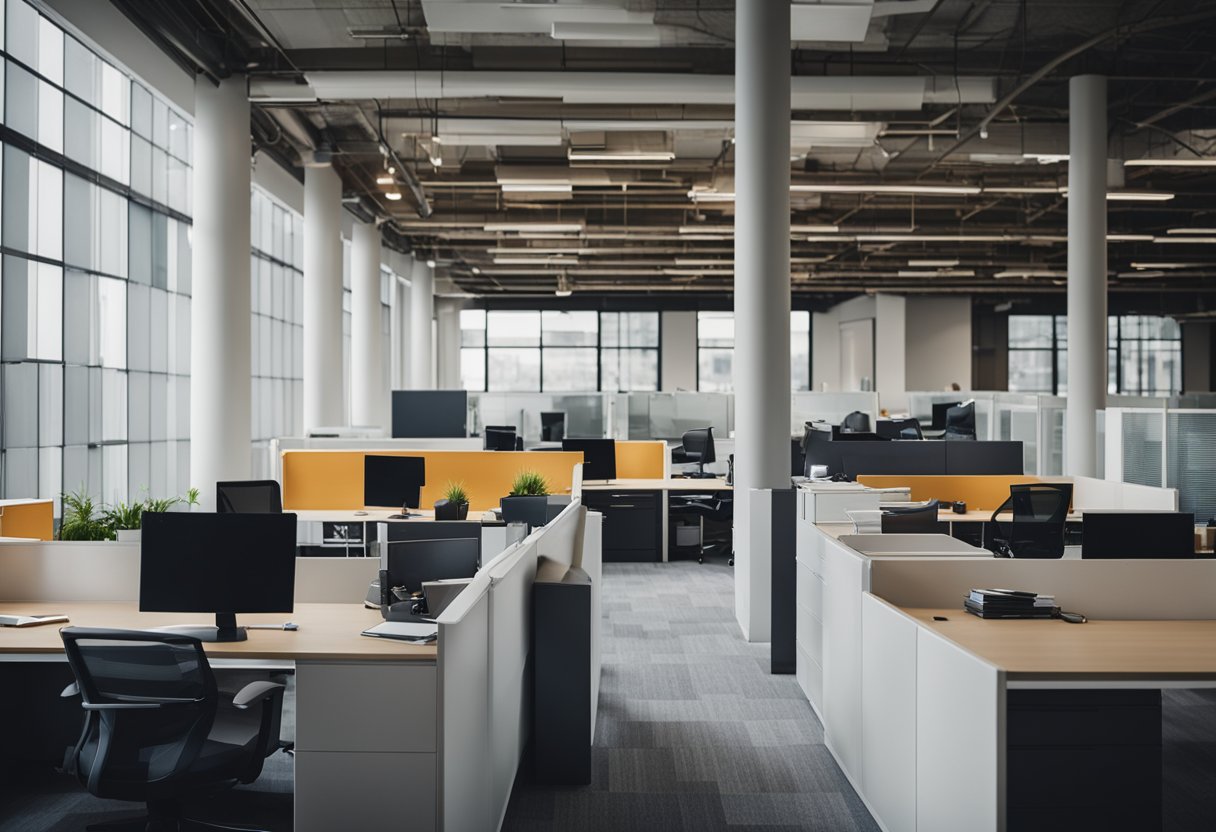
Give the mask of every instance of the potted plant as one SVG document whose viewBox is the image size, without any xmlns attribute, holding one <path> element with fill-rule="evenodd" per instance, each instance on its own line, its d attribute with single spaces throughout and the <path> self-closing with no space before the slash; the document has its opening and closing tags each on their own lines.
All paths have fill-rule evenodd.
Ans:
<svg viewBox="0 0 1216 832">
<path fill-rule="evenodd" d="M 448 482 L 444 491 L 444 497 L 434 504 L 435 520 L 466 520 L 469 506 L 467 493 L 464 488 L 463 482 Z"/>
<path fill-rule="evenodd" d="M 96 541 L 113 539 L 109 529 L 102 519 L 91 497 L 83 491 L 73 493 L 63 493 L 62 498 L 63 511 L 59 535 L 59 539 L 65 541 Z"/>
<path fill-rule="evenodd" d="M 129 503 L 120 501 L 111 505 L 95 504 L 90 496 L 83 491 L 62 495 L 63 515 L 60 526 L 59 539 L 65 541 L 102 541 L 139 542 L 143 512 L 164 512 L 183 502 L 190 508 L 198 504 L 198 488 L 190 488 L 185 498 L 179 497 L 153 499 L 148 497 L 141 501 Z"/>
<path fill-rule="evenodd" d="M 507 523 L 526 523 L 532 526 L 545 525 L 549 491 L 548 485 L 543 476 L 536 472 L 524 470 L 516 474 L 510 494 L 500 499 L 500 504 L 503 521 Z"/>
</svg>

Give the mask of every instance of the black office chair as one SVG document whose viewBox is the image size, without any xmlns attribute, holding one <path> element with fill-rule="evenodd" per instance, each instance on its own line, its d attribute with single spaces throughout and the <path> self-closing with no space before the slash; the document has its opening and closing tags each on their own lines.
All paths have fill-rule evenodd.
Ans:
<svg viewBox="0 0 1216 832">
<path fill-rule="evenodd" d="M 233 829 L 181 818 L 183 797 L 252 782 L 260 775 L 265 757 L 278 749 L 284 685 L 266 681 L 252 682 L 230 697 L 220 692 L 199 639 L 177 633 L 68 627 L 60 631 L 76 682 L 63 691 L 63 697 L 80 696 L 86 716 L 82 734 L 68 761 L 82 783 L 97 797 L 147 803 L 147 817 L 89 825 L 88 830 L 130 830 Z"/>
<path fill-rule="evenodd" d="M 971 401 L 957 406 L 951 407 L 946 411 L 946 426 L 943 436 L 944 440 L 976 440 L 975 402 Z"/>
<path fill-rule="evenodd" d="M 279 482 L 272 480 L 249 480 L 216 482 L 216 509 L 218 513 L 282 513 L 282 500 Z"/>
<path fill-rule="evenodd" d="M 993 513 L 990 520 L 993 530 L 990 543 L 991 550 L 999 557 L 1053 559 L 1063 557 L 1065 526 L 1074 486 L 1070 483 L 1038 483 L 1023 485 L 1010 485 L 1010 497 Z M 1012 521 L 999 521 L 998 515 L 1012 508 Z"/>
<path fill-rule="evenodd" d="M 734 566 L 733 549 L 733 531 L 731 527 L 733 523 L 733 499 L 721 497 L 715 494 L 704 494 L 702 495 L 681 495 L 672 509 L 678 513 L 691 514 L 698 517 L 700 528 L 700 550 L 698 554 L 698 563 L 703 563 L 706 556 L 713 553 L 715 546 L 706 543 L 705 532 L 705 520 L 726 524 L 728 530 L 723 550 L 729 552 L 728 565 Z"/>
<path fill-rule="evenodd" d="M 853 433 L 868 433 L 871 429 L 871 423 L 869 415 L 860 411 L 853 411 L 847 415 L 841 423 L 840 428 L 842 432 Z"/>
<path fill-rule="evenodd" d="M 881 525 L 882 533 L 925 534 L 938 533 L 940 528 L 938 518 L 939 500 L 933 499 L 925 503 L 907 506 L 887 507 L 882 508 Z"/>
</svg>

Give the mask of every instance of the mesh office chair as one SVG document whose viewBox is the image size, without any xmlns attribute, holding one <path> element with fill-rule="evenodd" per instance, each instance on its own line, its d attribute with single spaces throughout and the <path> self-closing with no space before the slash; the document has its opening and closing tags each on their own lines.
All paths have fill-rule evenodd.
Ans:
<svg viewBox="0 0 1216 832">
<path fill-rule="evenodd" d="M 952 407 L 946 411 L 946 426 L 943 436 L 944 440 L 976 440 L 975 403 L 972 401 Z"/>
<path fill-rule="evenodd" d="M 1065 526 L 1073 488 L 1072 483 L 1040 483 L 1024 485 L 1010 485 L 1010 497 L 994 512 L 990 520 L 993 530 L 990 543 L 991 550 L 999 557 L 1054 559 L 1063 557 Z M 998 521 L 998 515 L 1011 508 L 1013 514 L 1012 521 Z"/>
<path fill-rule="evenodd" d="M 284 685 L 266 681 L 252 682 L 230 698 L 219 691 L 199 639 L 175 633 L 68 627 L 61 631 L 67 658 L 77 681 L 62 692 L 64 697 L 80 696 L 86 716 L 82 734 L 68 762 L 87 789 L 97 797 L 147 803 L 147 817 L 87 826 L 88 830 L 130 830 L 233 829 L 182 818 L 182 797 L 255 781 L 261 772 L 264 758 L 277 750 Z"/>
<path fill-rule="evenodd" d="M 217 490 L 216 509 L 218 513 L 282 513 L 282 502 L 279 482 L 272 480 L 249 480 L 217 482 Z"/>
<path fill-rule="evenodd" d="M 840 426 L 841 432 L 856 433 L 868 433 L 871 429 L 871 424 L 869 415 L 860 411 L 853 411 L 845 417 Z"/>
<path fill-rule="evenodd" d="M 933 499 L 925 503 L 910 506 L 886 507 L 882 509 L 881 524 L 882 533 L 927 534 L 938 533 L 940 527 L 938 519 L 939 500 Z"/>
<path fill-rule="evenodd" d="M 681 495 L 677 498 L 673 493 L 671 510 L 677 513 L 691 514 L 698 517 L 699 525 L 700 550 L 698 554 L 698 562 L 703 563 L 706 556 L 714 551 L 714 545 L 707 545 L 705 538 L 705 520 L 727 524 L 728 531 L 724 551 L 729 552 L 728 565 L 734 566 L 733 549 L 733 531 L 731 527 L 733 519 L 733 498 L 722 498 L 719 494 Z"/>
</svg>

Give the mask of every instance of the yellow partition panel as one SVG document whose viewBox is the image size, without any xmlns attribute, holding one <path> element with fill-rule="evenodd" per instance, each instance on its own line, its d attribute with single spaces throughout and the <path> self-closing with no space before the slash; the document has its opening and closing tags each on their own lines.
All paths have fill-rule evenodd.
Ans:
<svg viewBox="0 0 1216 832">
<path fill-rule="evenodd" d="M 615 442 L 616 470 L 617 479 L 664 479 L 665 461 L 668 452 L 667 443 L 660 441 L 619 441 Z"/>
<path fill-rule="evenodd" d="M 932 476 L 894 475 L 858 475 L 857 481 L 870 487 L 879 488 L 910 487 L 912 501 L 922 501 L 937 499 L 942 502 L 965 501 L 969 510 L 996 510 L 1008 497 L 1010 484 L 1033 484 L 1041 481 L 1038 477 L 1023 475 L 980 475 L 972 476 L 954 475 Z"/>
<path fill-rule="evenodd" d="M 449 482 L 461 482 L 470 498 L 470 512 L 481 512 L 498 506 L 500 498 L 509 493 L 514 478 L 521 470 L 534 471 L 545 477 L 552 494 L 570 493 L 574 465 L 582 462 L 582 455 L 574 452 L 498 452 L 492 451 L 394 450 L 358 451 L 332 450 L 295 450 L 282 452 L 282 489 L 284 510 L 357 510 L 363 508 L 363 459 L 366 454 L 421 457 L 425 459 L 425 486 L 421 489 L 420 507 L 427 510 L 440 498 Z"/>
<path fill-rule="evenodd" d="M 53 501 L 47 500 L 0 501 L 0 537 L 27 538 L 48 541 L 53 540 Z"/>
</svg>

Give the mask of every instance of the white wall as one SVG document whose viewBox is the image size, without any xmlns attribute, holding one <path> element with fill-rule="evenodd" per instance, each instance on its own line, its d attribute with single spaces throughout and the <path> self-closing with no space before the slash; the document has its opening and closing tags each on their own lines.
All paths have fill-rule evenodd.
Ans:
<svg viewBox="0 0 1216 832">
<path fill-rule="evenodd" d="M 840 324 L 876 317 L 877 308 L 874 296 L 861 296 L 844 302 L 823 313 L 814 313 L 812 319 L 812 390 L 840 391 Z"/>
<path fill-rule="evenodd" d="M 972 305 L 970 297 L 908 297 L 906 303 L 906 378 L 907 390 L 916 391 L 946 390 L 955 381 L 965 390 L 970 388 L 972 373 Z"/>
<path fill-rule="evenodd" d="M 906 342 L 906 302 L 904 297 L 880 293 L 875 299 L 876 310 L 875 333 L 875 389 L 880 393 L 880 405 L 892 412 L 906 408 L 906 374 L 905 370 Z"/>
<path fill-rule="evenodd" d="M 693 311 L 663 311 L 661 321 L 661 389 L 665 392 L 684 390 L 695 391 L 697 387 L 697 313 Z"/>
</svg>

